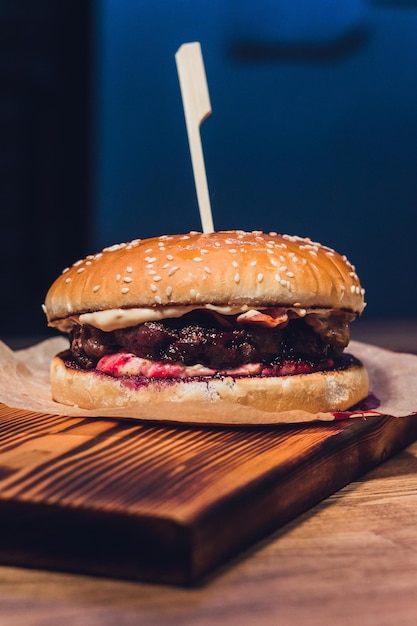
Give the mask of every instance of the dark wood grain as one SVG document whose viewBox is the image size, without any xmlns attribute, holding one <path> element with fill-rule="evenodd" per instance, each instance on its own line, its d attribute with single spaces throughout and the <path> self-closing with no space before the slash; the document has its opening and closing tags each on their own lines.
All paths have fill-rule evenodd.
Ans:
<svg viewBox="0 0 417 626">
<path fill-rule="evenodd" d="M 305 426 L 218 428 L 161 425 L 114 419 L 83 419 L 25 412 L 0 405 L 0 559 L 2 563 L 188 585 L 223 563 L 230 557 L 284 524 L 407 445 L 417 438 L 417 416 L 398 419 L 382 416 Z"/>
</svg>

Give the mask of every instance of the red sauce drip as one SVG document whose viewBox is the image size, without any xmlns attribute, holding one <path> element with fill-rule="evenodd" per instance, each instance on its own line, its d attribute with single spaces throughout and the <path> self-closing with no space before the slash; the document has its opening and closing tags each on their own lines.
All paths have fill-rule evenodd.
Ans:
<svg viewBox="0 0 417 626">
<path fill-rule="evenodd" d="M 373 393 L 369 393 L 367 397 L 348 411 L 337 411 L 332 413 L 336 420 L 341 420 L 350 418 L 354 416 L 359 418 L 361 415 L 364 419 L 368 416 L 380 416 L 384 414 L 374 410 L 380 406 L 380 401 Z"/>
<path fill-rule="evenodd" d="M 286 360 L 279 364 L 263 367 L 261 374 L 263 376 L 281 376 L 313 373 L 311 372 L 321 371 L 334 368 L 334 361 L 330 358 L 319 363 L 313 364 L 309 362 Z"/>
</svg>

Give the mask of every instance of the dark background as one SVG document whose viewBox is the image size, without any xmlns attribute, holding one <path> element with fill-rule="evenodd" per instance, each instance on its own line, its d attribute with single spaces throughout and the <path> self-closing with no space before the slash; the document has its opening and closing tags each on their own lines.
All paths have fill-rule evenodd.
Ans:
<svg viewBox="0 0 417 626">
<path fill-rule="evenodd" d="M 47 335 L 41 304 L 51 281 L 70 263 L 109 244 L 157 234 L 201 229 L 174 55 L 181 43 L 201 41 L 213 111 L 201 129 L 215 227 L 269 230 L 307 236 L 340 250 L 354 263 L 367 291 L 366 319 L 417 317 L 414 244 L 417 221 L 417 2 L 410 0 L 245 0 L 94 0 L 1 0 L 0 7 L 0 192 L 1 196 L 0 269 L 3 299 L 0 316 L 2 337 Z"/>
<path fill-rule="evenodd" d="M 91 124 L 92 36 L 93 23 L 92 4 L 83 0 L 0 0 L 0 7 L 0 272 L 2 303 L 0 310 L 1 339 L 22 335 L 31 336 L 45 334 L 45 319 L 41 307 L 47 287 L 73 257 L 81 255 L 88 247 L 88 226 L 92 211 L 91 196 Z"/>
</svg>

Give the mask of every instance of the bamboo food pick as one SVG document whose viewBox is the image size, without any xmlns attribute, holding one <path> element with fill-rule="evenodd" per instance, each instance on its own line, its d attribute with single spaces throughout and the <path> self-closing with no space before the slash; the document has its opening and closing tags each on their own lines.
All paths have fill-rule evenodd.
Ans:
<svg viewBox="0 0 417 626">
<path fill-rule="evenodd" d="M 194 176 L 198 202 L 203 232 L 208 233 L 214 230 L 204 161 L 200 133 L 200 127 L 202 123 L 211 113 L 211 107 L 200 43 L 194 42 L 181 45 L 175 56 L 181 91 Z"/>
</svg>

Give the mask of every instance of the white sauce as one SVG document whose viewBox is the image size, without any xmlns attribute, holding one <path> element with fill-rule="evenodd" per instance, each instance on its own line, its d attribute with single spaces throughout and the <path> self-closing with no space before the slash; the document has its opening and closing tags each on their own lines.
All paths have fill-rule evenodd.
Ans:
<svg viewBox="0 0 417 626">
<path fill-rule="evenodd" d="M 83 325 L 88 324 L 107 332 L 118 329 L 130 327 L 150 321 L 155 321 L 168 318 L 178 318 L 195 309 L 204 309 L 211 310 L 223 315 L 236 315 L 240 313 L 248 311 L 249 306 L 245 305 L 238 307 L 208 305 L 199 307 L 191 306 L 183 306 L 152 308 L 115 309 L 82 314 L 78 318 L 78 322 Z"/>
</svg>

